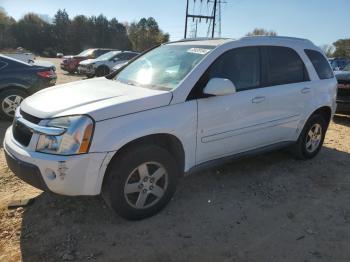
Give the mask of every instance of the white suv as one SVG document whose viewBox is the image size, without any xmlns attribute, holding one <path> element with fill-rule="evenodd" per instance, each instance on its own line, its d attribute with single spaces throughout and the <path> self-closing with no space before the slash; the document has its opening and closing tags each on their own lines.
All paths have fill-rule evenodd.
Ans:
<svg viewBox="0 0 350 262">
<path fill-rule="evenodd" d="M 8 165 L 15 174 L 25 181 L 39 188 L 66 195 L 97 195 L 101 193 L 117 213 L 128 219 L 139 219 L 153 215 L 165 206 L 174 194 L 178 177 L 191 172 L 245 155 L 290 146 L 297 158 L 306 159 L 314 157 L 321 148 L 328 125 L 336 108 L 336 82 L 329 64 L 319 48 L 307 40 L 283 37 L 250 37 L 235 41 L 227 39 L 181 41 L 165 44 L 147 52 L 109 77 L 80 81 L 45 89 L 25 99 L 17 111 L 13 126 L 7 130 L 4 145 Z"/>
</svg>

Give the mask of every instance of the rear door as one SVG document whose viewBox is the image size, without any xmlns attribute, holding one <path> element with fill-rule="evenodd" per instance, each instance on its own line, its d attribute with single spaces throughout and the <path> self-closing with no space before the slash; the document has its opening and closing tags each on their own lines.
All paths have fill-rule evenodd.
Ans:
<svg viewBox="0 0 350 262">
<path fill-rule="evenodd" d="M 312 89 L 312 84 L 309 78 L 305 65 L 298 53 L 294 49 L 280 46 L 264 46 L 262 49 L 262 63 L 265 70 L 264 79 L 264 96 L 268 99 L 267 109 L 270 120 L 269 124 L 270 126 L 271 135 L 268 139 L 268 143 L 277 143 L 283 141 L 289 141 L 293 140 L 299 123 L 303 118 L 307 110 L 307 106 L 311 105 Z"/>
</svg>

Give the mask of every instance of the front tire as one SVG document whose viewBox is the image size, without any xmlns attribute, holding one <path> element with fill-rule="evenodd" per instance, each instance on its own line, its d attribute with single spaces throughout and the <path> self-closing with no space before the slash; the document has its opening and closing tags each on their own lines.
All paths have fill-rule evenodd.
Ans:
<svg viewBox="0 0 350 262">
<path fill-rule="evenodd" d="M 314 157 L 318 154 L 322 147 L 327 129 L 328 125 L 325 119 L 322 115 L 318 114 L 313 114 L 309 119 L 305 125 L 296 143 L 292 149 L 293 154 L 296 158 L 305 160 L 310 159 Z"/>
<path fill-rule="evenodd" d="M 121 216 L 127 219 L 134 220 L 138 220 L 152 216 L 159 212 L 171 199 L 176 190 L 177 180 L 179 173 L 179 169 L 176 161 L 168 151 L 161 147 L 153 145 L 138 144 L 128 149 L 114 160 L 112 160 L 107 172 L 107 178 L 103 191 L 104 197 L 113 209 Z"/>
</svg>

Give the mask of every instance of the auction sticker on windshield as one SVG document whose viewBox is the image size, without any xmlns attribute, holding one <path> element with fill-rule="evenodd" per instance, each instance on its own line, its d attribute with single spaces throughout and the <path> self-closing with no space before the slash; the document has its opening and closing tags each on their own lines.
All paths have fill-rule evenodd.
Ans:
<svg viewBox="0 0 350 262">
<path fill-rule="evenodd" d="M 210 50 L 211 49 L 199 48 L 191 48 L 187 50 L 188 53 L 192 53 L 204 55 L 208 53 Z"/>
</svg>

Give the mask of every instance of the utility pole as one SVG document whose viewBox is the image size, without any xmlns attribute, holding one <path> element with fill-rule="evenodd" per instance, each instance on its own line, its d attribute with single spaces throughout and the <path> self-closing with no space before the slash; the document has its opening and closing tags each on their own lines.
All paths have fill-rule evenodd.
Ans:
<svg viewBox="0 0 350 262">
<path fill-rule="evenodd" d="M 207 24 L 209 21 L 209 29 L 212 23 L 211 37 L 213 38 L 215 33 L 215 26 L 216 16 L 217 2 L 221 0 L 188 0 L 187 0 L 186 5 L 186 12 L 185 25 L 184 38 L 187 38 L 188 24 L 188 19 L 192 18 L 192 22 L 196 22 L 195 36 L 197 37 L 197 30 L 198 22 L 201 23 L 203 19 L 204 20 L 205 20 Z M 211 13 L 213 14 L 209 15 L 204 15 L 200 13 L 198 14 L 193 13 L 189 14 L 189 2 L 191 1 L 195 5 L 197 1 L 201 3 L 206 2 L 207 6 L 209 6 L 211 2 L 212 4 L 213 2 L 213 8 Z M 218 20 L 221 21 L 221 18 Z M 221 10 L 220 13 L 221 15 Z"/>
<path fill-rule="evenodd" d="M 214 11 L 216 12 L 217 9 L 217 13 L 215 13 L 215 17 L 217 17 L 218 22 L 215 21 L 215 23 L 209 25 L 207 33 L 207 37 L 211 36 L 210 35 L 210 32 L 213 36 L 213 34 L 212 32 L 214 27 L 214 34 L 215 36 L 215 29 L 218 28 L 217 35 L 219 37 L 223 36 L 222 35 L 222 24 L 221 20 L 222 14 L 222 4 L 226 4 L 228 2 L 224 0 L 217 0 L 216 6 L 215 10 L 214 7 L 212 11 L 212 16 L 214 16 Z M 211 2 L 215 4 L 214 0 L 208 0 L 208 2 Z"/>
</svg>

